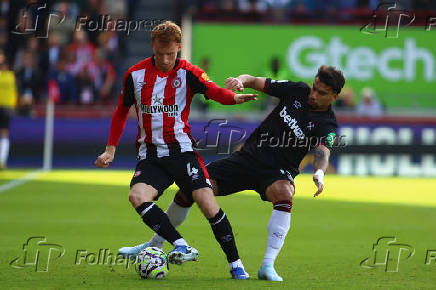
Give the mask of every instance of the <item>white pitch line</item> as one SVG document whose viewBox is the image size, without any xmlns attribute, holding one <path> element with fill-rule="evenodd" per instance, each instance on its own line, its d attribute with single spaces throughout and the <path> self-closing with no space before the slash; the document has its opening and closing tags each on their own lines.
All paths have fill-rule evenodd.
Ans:
<svg viewBox="0 0 436 290">
<path fill-rule="evenodd" d="M 8 190 L 24 184 L 35 179 L 40 173 L 44 172 L 44 170 L 36 170 L 29 173 L 22 177 L 15 180 L 13 180 L 7 183 L 0 186 L 0 194 Z"/>
</svg>

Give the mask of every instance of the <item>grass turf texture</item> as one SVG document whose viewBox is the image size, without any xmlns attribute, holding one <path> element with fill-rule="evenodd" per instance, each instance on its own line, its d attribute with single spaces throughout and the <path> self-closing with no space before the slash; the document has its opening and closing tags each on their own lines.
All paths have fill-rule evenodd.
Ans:
<svg viewBox="0 0 436 290">
<path fill-rule="evenodd" d="M 231 281 L 225 258 L 213 236 L 210 227 L 197 208 L 193 208 L 186 222 L 179 229 L 186 240 L 200 251 L 200 260 L 195 263 L 187 263 L 181 266 L 171 265 L 169 275 L 162 281 L 140 280 L 133 267 L 127 269 L 123 266 L 74 264 L 77 249 L 83 249 L 96 254 L 100 248 L 108 248 L 114 254 L 120 246 L 136 244 L 151 237 L 152 232 L 145 226 L 130 205 L 127 198 L 128 186 L 132 171 L 70 171 L 57 170 L 49 173 L 41 173 L 38 178 L 18 187 L 0 193 L 0 288 L 109 288 L 206 288 L 227 289 L 234 286 L 243 289 L 267 288 L 324 289 L 334 288 L 351 289 L 415 289 L 434 288 L 436 284 L 436 261 L 429 265 L 425 265 L 426 250 L 436 250 L 436 180 L 426 179 L 375 178 L 327 176 L 325 193 L 316 199 L 311 196 L 316 191 L 309 174 L 297 177 L 291 228 L 283 248 L 276 262 L 276 269 L 285 281 L 281 283 L 257 280 L 257 271 L 262 261 L 266 245 L 267 225 L 271 212 L 271 205 L 261 201 L 255 193 L 248 191 L 231 196 L 218 198 L 218 202 L 227 213 L 232 224 L 241 256 L 252 279 L 248 281 Z M 368 270 L 359 266 L 360 262 L 371 255 L 372 244 L 381 236 L 396 236 L 399 243 L 405 243 L 414 247 L 416 251 L 413 257 L 401 260 L 398 273 L 385 272 L 383 266 Z M 65 255 L 49 264 L 48 272 L 35 272 L 35 268 L 16 269 L 9 266 L 10 261 L 22 255 L 22 245 L 30 236 L 46 236 L 47 242 L 62 245 L 65 249 Z M 0 171 L 0 185 L 26 175 L 28 170 Z M 157 203 L 165 210 L 174 195 L 177 187 L 171 187 Z M 166 243 L 164 250 L 168 251 L 172 248 Z"/>
</svg>

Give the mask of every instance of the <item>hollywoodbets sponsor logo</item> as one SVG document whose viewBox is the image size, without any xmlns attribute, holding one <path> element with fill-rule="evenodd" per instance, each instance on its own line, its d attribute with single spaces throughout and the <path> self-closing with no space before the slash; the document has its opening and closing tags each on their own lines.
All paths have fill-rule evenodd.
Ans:
<svg viewBox="0 0 436 290">
<path fill-rule="evenodd" d="M 150 106 L 142 104 L 141 103 L 140 108 L 143 113 L 150 114 L 156 114 L 167 113 L 169 117 L 174 117 L 178 116 L 178 106 L 177 104 L 171 105 L 154 105 Z"/>
</svg>

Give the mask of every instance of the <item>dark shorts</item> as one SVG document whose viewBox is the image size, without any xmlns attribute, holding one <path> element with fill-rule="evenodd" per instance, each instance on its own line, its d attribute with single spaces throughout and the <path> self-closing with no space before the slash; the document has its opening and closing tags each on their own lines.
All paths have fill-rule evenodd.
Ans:
<svg viewBox="0 0 436 290">
<path fill-rule="evenodd" d="M 236 151 L 226 158 L 215 161 L 207 165 L 207 169 L 211 178 L 217 183 L 219 193 L 218 196 L 223 196 L 228 195 L 245 190 L 254 190 L 259 193 L 262 200 L 267 201 L 266 192 L 267 187 L 278 180 L 287 180 L 294 184 L 294 176 L 289 171 L 282 169 L 269 167 L 255 159 L 247 153 L 239 151 Z"/>
<path fill-rule="evenodd" d="M 0 129 L 9 129 L 10 125 L 10 120 L 12 113 L 11 109 L 3 107 L 0 107 Z"/>
<path fill-rule="evenodd" d="M 138 183 L 144 183 L 152 186 L 159 192 L 155 199 L 157 200 L 164 191 L 175 182 L 177 185 L 191 202 L 193 201 L 192 196 L 192 191 L 207 187 L 211 187 L 209 176 L 201 156 L 196 152 L 185 152 L 175 156 L 169 156 L 158 158 L 151 160 L 140 160 L 136 166 L 135 172 L 130 184 L 130 187 Z"/>
</svg>

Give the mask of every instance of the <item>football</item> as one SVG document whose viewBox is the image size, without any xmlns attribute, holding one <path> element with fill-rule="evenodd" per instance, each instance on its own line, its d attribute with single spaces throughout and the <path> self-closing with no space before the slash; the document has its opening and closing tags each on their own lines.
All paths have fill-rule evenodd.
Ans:
<svg viewBox="0 0 436 290">
<path fill-rule="evenodd" d="M 167 254 L 159 248 L 155 247 L 147 247 L 139 253 L 137 257 L 136 264 L 136 269 L 141 278 L 146 279 L 163 279 L 167 274 L 169 270 L 169 267 L 167 258 Z"/>
</svg>

